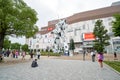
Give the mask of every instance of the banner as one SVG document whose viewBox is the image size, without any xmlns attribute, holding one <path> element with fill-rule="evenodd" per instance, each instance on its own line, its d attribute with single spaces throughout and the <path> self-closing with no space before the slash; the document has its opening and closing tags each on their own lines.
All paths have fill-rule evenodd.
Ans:
<svg viewBox="0 0 120 80">
<path fill-rule="evenodd" d="M 95 37 L 93 33 L 92 32 L 90 33 L 84 33 L 83 36 L 83 40 L 86 41 L 91 40 L 95 40 Z"/>
</svg>

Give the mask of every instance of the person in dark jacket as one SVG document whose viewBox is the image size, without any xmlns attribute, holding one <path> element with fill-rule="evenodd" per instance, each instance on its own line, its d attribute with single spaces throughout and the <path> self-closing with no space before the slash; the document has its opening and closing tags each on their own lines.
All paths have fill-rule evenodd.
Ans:
<svg viewBox="0 0 120 80">
<path fill-rule="evenodd" d="M 32 67 L 38 67 L 37 60 L 36 58 L 32 63 L 31 66 Z"/>
<path fill-rule="evenodd" d="M 117 60 L 117 55 L 115 51 L 114 54 L 114 60 Z"/>
<path fill-rule="evenodd" d="M 83 54 L 83 61 L 85 61 L 85 59 L 86 51 L 84 49 Z"/>
</svg>

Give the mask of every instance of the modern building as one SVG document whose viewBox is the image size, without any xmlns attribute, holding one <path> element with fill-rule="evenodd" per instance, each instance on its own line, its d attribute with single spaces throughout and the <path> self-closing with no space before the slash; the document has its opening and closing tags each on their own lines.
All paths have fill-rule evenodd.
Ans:
<svg viewBox="0 0 120 80">
<path fill-rule="evenodd" d="M 85 49 L 88 51 L 92 51 L 90 50 L 93 49 L 93 40 L 95 40 L 93 33 L 92 35 L 94 27 L 96 20 L 103 20 L 103 24 L 108 31 L 108 33 L 110 37 L 110 41 L 111 45 L 107 47 L 106 46 L 106 51 L 109 53 L 113 53 L 115 51 L 120 51 L 120 41 L 119 37 L 117 38 L 114 37 L 112 30 L 112 26 L 111 22 L 114 20 L 113 15 L 119 13 L 120 13 L 120 5 L 113 5 L 111 6 L 102 8 L 88 11 L 77 13 L 68 17 L 65 18 L 68 25 L 67 30 L 66 28 L 65 34 L 67 38 L 67 40 L 68 46 L 70 42 L 69 42 L 71 38 L 73 38 L 75 43 L 75 52 L 79 52 L 77 51 Z M 59 19 L 55 19 L 57 20 L 53 20 L 48 22 L 48 26 L 44 27 L 42 27 L 40 31 L 36 34 L 36 38 L 33 38 L 27 39 L 27 43 L 30 47 L 32 49 L 50 49 L 54 48 L 53 43 L 54 45 L 54 35 L 50 33 L 55 29 L 55 24 L 59 22 Z"/>
</svg>

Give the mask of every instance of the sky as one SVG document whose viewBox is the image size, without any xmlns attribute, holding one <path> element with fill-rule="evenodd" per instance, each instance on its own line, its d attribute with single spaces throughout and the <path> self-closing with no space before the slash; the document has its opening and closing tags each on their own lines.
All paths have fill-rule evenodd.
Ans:
<svg viewBox="0 0 120 80">
<path fill-rule="evenodd" d="M 48 25 L 48 21 L 54 20 L 70 16 L 76 13 L 87 11 L 101 8 L 111 6 L 112 3 L 115 2 L 120 1 L 120 0 L 24 0 L 24 1 L 26 4 L 37 12 L 38 22 L 37 20 L 36 24 L 39 28 L 44 27 Z M 11 42 L 13 43 L 17 42 L 21 44 L 25 44 L 25 38 L 23 37 L 21 38 L 10 38 Z"/>
</svg>

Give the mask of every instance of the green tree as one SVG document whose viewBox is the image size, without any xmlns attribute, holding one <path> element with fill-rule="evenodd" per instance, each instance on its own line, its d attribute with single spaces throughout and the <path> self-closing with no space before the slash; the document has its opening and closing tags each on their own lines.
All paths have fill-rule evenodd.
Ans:
<svg viewBox="0 0 120 80">
<path fill-rule="evenodd" d="M 4 50 L 5 49 L 10 49 L 11 42 L 8 37 L 5 37 L 3 45 Z"/>
<path fill-rule="evenodd" d="M 73 38 L 72 40 L 71 38 L 70 41 L 69 50 L 73 50 L 73 53 L 75 48 L 74 42 Z"/>
<path fill-rule="evenodd" d="M 25 44 L 23 45 L 22 46 L 22 50 L 27 52 L 28 50 L 28 46 L 29 45 Z"/>
<path fill-rule="evenodd" d="M 21 50 L 20 49 L 21 44 L 17 43 L 12 43 L 11 45 L 11 49 Z"/>
<path fill-rule="evenodd" d="M 112 21 L 112 31 L 113 31 L 115 36 L 120 36 L 120 14 L 116 14 L 115 13 L 114 18 L 116 20 Z"/>
<path fill-rule="evenodd" d="M 38 30 L 38 27 L 35 25 L 37 20 L 38 20 L 36 15 L 37 15 L 36 11 L 33 9 L 32 9 L 29 7 L 27 5 L 23 0 L 0 0 L 0 47 L 4 47 L 3 46 L 4 39 L 6 35 L 18 37 L 20 36 L 20 37 L 24 36 L 28 38 L 33 36 Z"/>
<path fill-rule="evenodd" d="M 95 24 L 95 25 L 93 32 L 94 36 L 95 34 L 96 40 L 94 42 L 94 46 L 93 46 L 96 51 L 97 49 L 97 52 L 103 52 L 106 45 L 107 47 L 109 45 L 109 41 L 108 41 L 110 38 L 107 33 L 107 29 L 106 31 L 105 27 L 102 22 L 104 21 L 100 20 L 97 20 Z"/>
</svg>

